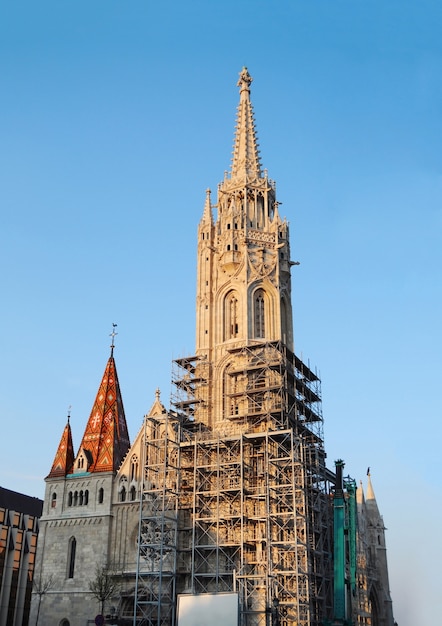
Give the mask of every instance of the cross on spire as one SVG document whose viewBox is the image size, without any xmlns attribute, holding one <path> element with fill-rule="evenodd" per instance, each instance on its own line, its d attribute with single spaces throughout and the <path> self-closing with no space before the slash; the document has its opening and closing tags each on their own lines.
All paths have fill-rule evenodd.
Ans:
<svg viewBox="0 0 442 626">
<path fill-rule="evenodd" d="M 112 331 L 109 336 L 111 336 L 112 339 L 111 344 L 111 356 L 113 355 L 113 351 L 115 346 L 114 341 L 115 336 L 118 334 L 115 330 L 118 324 L 114 323 L 112 325 L 113 328 Z"/>
</svg>

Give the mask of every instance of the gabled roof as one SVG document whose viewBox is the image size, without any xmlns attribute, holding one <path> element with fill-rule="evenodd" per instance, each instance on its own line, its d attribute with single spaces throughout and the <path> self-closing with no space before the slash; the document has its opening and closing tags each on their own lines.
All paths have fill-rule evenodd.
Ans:
<svg viewBox="0 0 442 626">
<path fill-rule="evenodd" d="M 74 452 L 69 417 L 63 432 L 53 463 L 51 470 L 47 478 L 52 478 L 65 476 L 72 472 L 75 457 Z"/>
<path fill-rule="evenodd" d="M 83 449 L 90 462 L 87 472 L 96 472 L 117 471 L 130 446 L 130 442 L 114 357 L 113 358 L 113 345 L 111 355 L 107 363 L 85 431 L 79 449 L 79 454 Z"/>
</svg>

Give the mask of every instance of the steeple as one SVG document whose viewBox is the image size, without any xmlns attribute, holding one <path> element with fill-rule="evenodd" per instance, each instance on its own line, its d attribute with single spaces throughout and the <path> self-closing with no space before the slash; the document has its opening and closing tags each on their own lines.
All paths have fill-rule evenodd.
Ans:
<svg viewBox="0 0 442 626">
<path fill-rule="evenodd" d="M 52 466 L 51 470 L 47 478 L 53 478 L 66 476 L 66 475 L 71 473 L 74 465 L 74 453 L 71 429 L 70 424 L 70 415 L 68 414 L 67 424 L 64 429 Z"/>
<path fill-rule="evenodd" d="M 367 508 L 371 515 L 372 519 L 376 517 L 381 518 L 379 511 L 371 480 L 370 470 L 368 469 L 367 473 L 368 481 L 367 485 L 366 504 Z"/>
<path fill-rule="evenodd" d="M 291 295 L 289 224 L 279 216 L 275 184 L 261 168 L 253 111 L 250 96 L 251 77 L 247 69 L 243 67 L 238 82 L 240 93 L 231 172 L 218 184 L 216 201 L 212 206 L 211 195 L 207 190 L 202 218 L 198 228 L 198 258 L 196 312 L 196 355 L 202 362 L 195 375 L 201 382 L 201 393 L 196 394 L 195 419 L 200 419 L 207 424 L 216 424 L 246 411 L 247 398 L 238 406 L 241 389 L 255 389 L 263 382 L 249 381 L 243 376 L 244 364 L 234 366 L 242 349 L 278 341 L 294 352 Z M 232 395 L 232 401 L 226 401 L 226 391 Z M 212 217 L 212 207 L 216 207 L 216 217 Z M 231 375 L 234 370 L 242 373 Z"/>
<path fill-rule="evenodd" d="M 114 350 L 115 324 L 112 336 L 111 354 L 106 366 L 83 437 L 75 465 L 74 471 L 103 472 L 117 470 L 120 465 L 130 446 L 129 437 L 124 410 L 113 352 Z"/>
<path fill-rule="evenodd" d="M 240 73 L 240 77 L 237 84 L 240 89 L 240 100 L 237 111 L 237 122 L 235 135 L 231 173 L 232 179 L 240 179 L 244 182 L 251 182 L 257 179 L 261 178 L 261 168 L 255 124 L 252 104 L 250 100 L 250 85 L 253 80 L 245 66 Z"/>
</svg>

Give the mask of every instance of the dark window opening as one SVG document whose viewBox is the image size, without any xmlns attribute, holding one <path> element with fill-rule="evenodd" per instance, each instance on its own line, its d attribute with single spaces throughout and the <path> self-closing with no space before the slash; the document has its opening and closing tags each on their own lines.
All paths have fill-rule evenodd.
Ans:
<svg viewBox="0 0 442 626">
<path fill-rule="evenodd" d="M 68 578 L 73 578 L 74 576 L 75 563 L 76 549 L 76 540 L 73 536 L 70 540 L 69 544 L 68 571 Z"/>
</svg>

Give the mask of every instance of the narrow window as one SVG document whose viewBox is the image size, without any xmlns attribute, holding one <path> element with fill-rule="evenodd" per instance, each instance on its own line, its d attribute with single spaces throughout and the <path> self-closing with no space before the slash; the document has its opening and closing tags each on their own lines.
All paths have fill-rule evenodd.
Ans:
<svg viewBox="0 0 442 626">
<path fill-rule="evenodd" d="M 78 502 L 78 493 L 76 490 L 74 493 L 74 498 L 73 505 L 76 506 L 77 506 Z"/>
<path fill-rule="evenodd" d="M 260 289 L 255 293 L 254 302 L 254 307 L 255 337 L 260 338 L 265 338 L 265 295 L 264 290 Z"/>
<path fill-rule="evenodd" d="M 52 495 L 51 503 L 51 507 L 54 508 L 56 507 L 57 494 L 54 492 Z"/>
<path fill-rule="evenodd" d="M 120 502 L 125 502 L 126 500 L 126 488 L 123 486 L 120 492 Z"/>
<path fill-rule="evenodd" d="M 136 481 L 138 477 L 138 459 L 136 455 L 134 455 L 131 460 L 130 480 L 132 481 Z"/>
<path fill-rule="evenodd" d="M 225 339 L 231 339 L 237 337 L 239 328 L 238 323 L 238 301 L 234 292 L 230 292 L 227 296 L 225 302 L 225 307 L 224 311 L 225 317 Z"/>
<path fill-rule="evenodd" d="M 79 505 L 82 506 L 83 504 L 83 491 L 81 490 L 79 494 Z"/>
<path fill-rule="evenodd" d="M 73 494 L 71 490 L 68 495 L 68 506 L 71 507 L 73 503 Z"/>
<path fill-rule="evenodd" d="M 98 503 L 103 503 L 104 499 L 104 489 L 102 488 L 100 488 L 98 494 Z"/>
<path fill-rule="evenodd" d="M 130 497 L 131 501 L 135 501 L 136 497 L 136 490 L 135 486 L 132 486 L 130 492 Z"/>
<path fill-rule="evenodd" d="M 69 541 L 68 554 L 68 578 L 73 578 L 74 576 L 75 563 L 76 549 L 76 541 L 75 537 L 71 537 Z"/>
<path fill-rule="evenodd" d="M 88 503 L 88 499 L 89 495 L 88 490 L 85 490 L 84 495 L 84 505 L 87 505 Z"/>
</svg>

